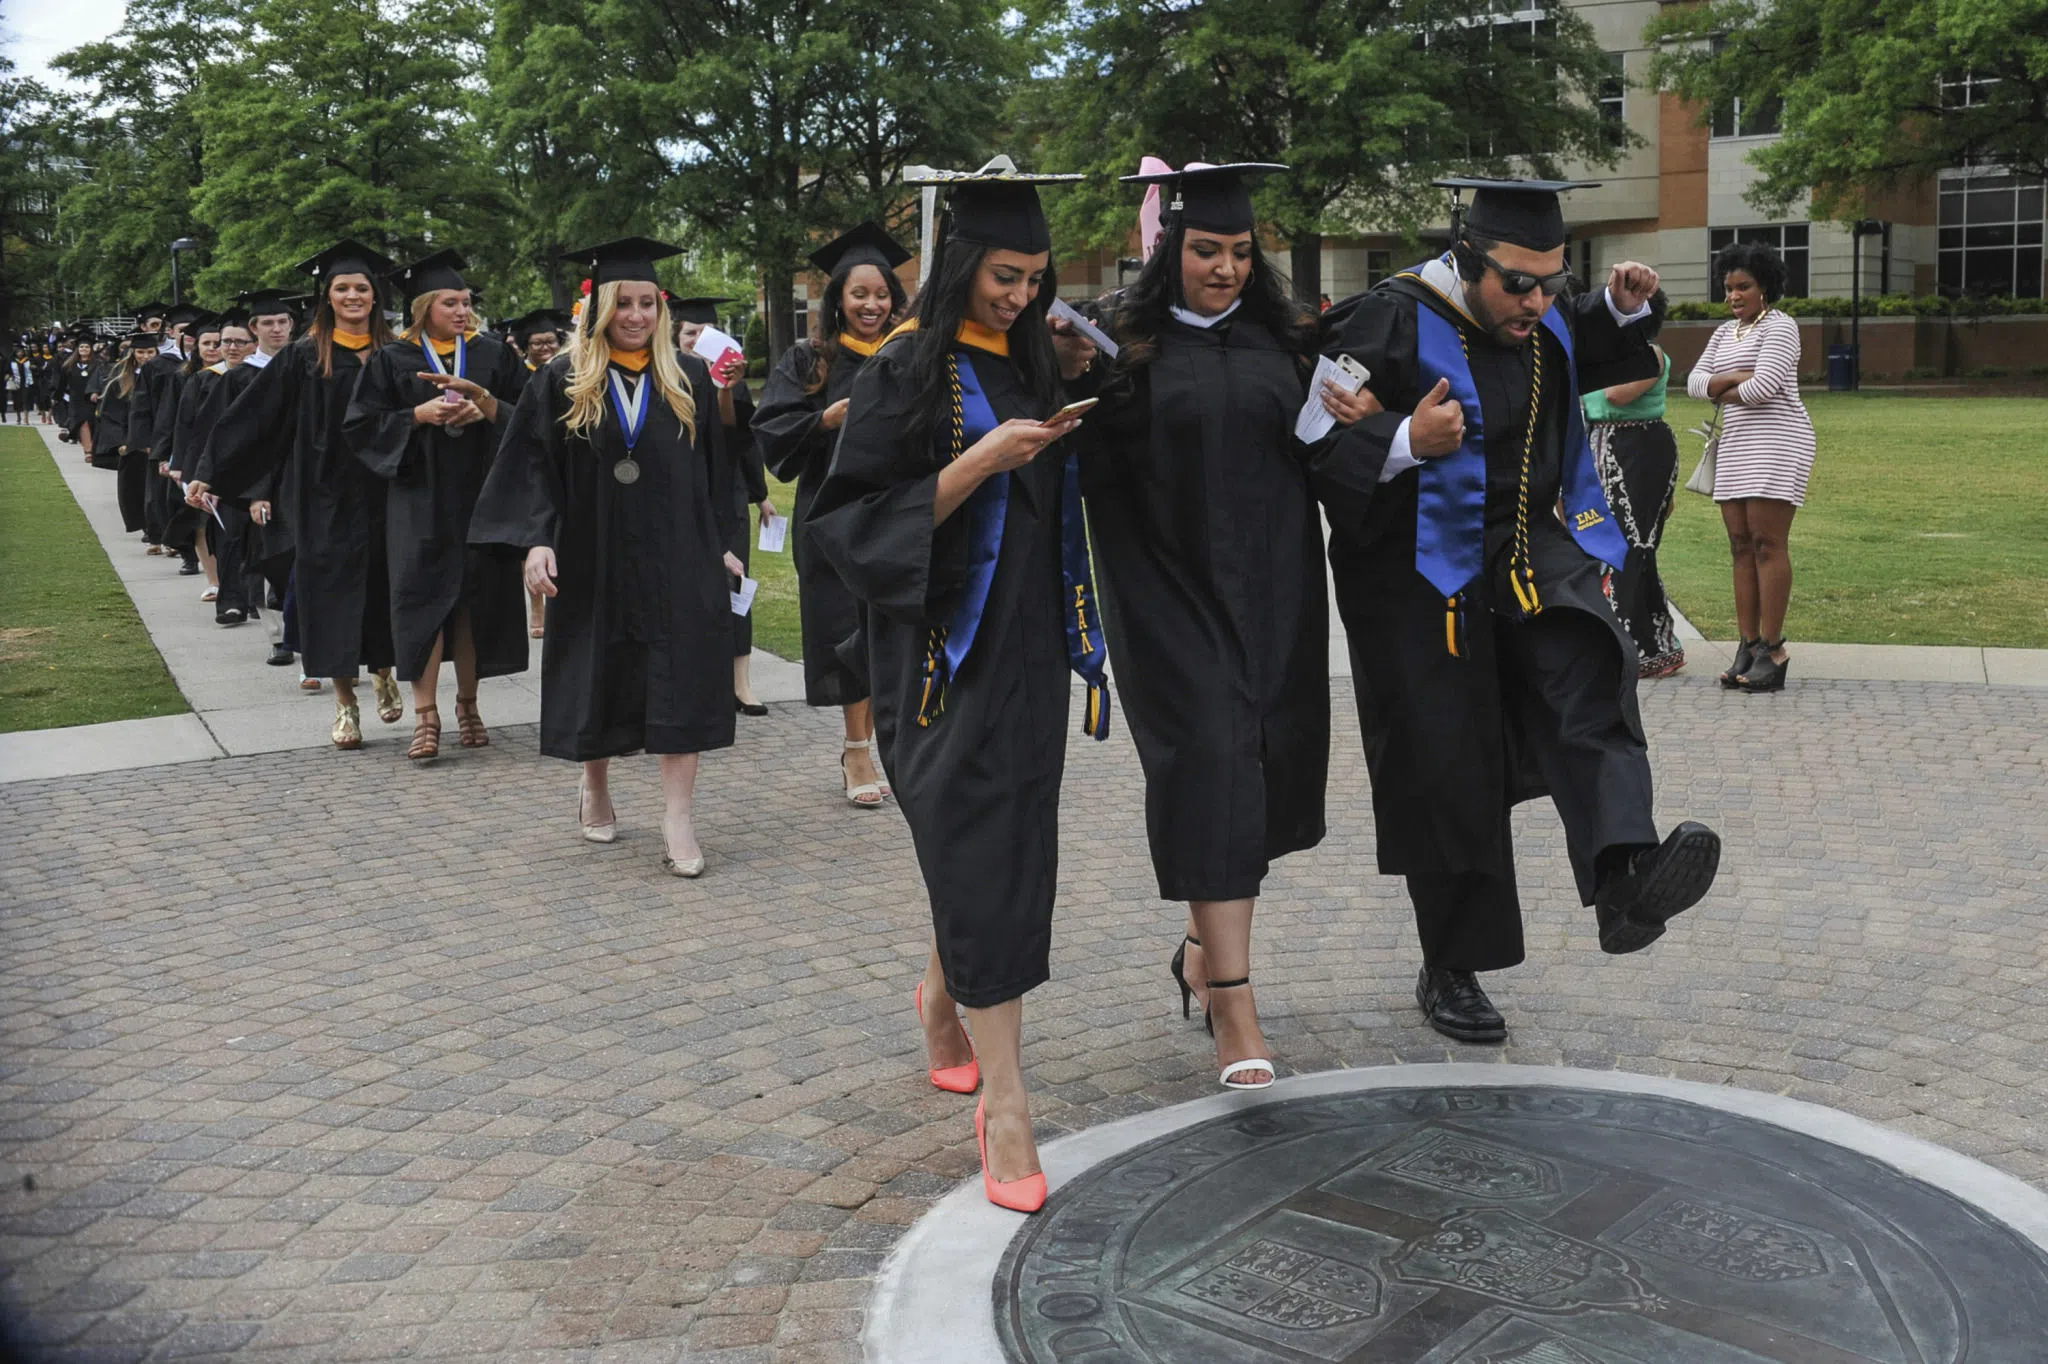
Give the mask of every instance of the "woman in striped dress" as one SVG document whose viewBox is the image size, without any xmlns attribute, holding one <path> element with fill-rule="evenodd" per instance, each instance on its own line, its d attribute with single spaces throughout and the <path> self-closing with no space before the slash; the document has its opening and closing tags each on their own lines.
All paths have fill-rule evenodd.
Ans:
<svg viewBox="0 0 2048 1364">
<path fill-rule="evenodd" d="M 1771 306 L 1781 296 L 1787 272 L 1778 251 L 1761 243 L 1737 243 L 1723 250 L 1714 262 L 1734 318 L 1717 329 L 1688 378 L 1688 394 L 1721 405 L 1713 495 L 1721 509 L 1731 545 L 1736 613 L 1741 640 L 1734 663 L 1720 678 L 1723 685 L 1753 692 L 1782 690 L 1790 667 L 1783 630 L 1793 578 L 1787 537 L 1796 512 L 1803 503 L 1816 449 L 1811 423 L 1798 393 L 1799 334 L 1796 322 Z"/>
</svg>

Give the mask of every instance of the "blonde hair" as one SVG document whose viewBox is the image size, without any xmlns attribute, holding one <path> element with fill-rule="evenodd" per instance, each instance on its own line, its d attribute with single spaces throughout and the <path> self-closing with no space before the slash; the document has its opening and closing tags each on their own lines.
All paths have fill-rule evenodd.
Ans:
<svg viewBox="0 0 2048 1364">
<path fill-rule="evenodd" d="M 614 281 L 595 286 L 590 297 L 591 306 L 567 349 L 571 358 L 566 393 L 570 403 L 564 426 L 571 435 L 594 431 L 602 422 L 606 403 L 611 346 L 608 333 L 622 281 Z M 684 377 L 672 338 L 673 328 L 665 299 L 657 286 L 655 325 L 650 337 L 651 362 L 647 372 L 655 386 L 655 393 L 667 402 L 692 442 L 695 438 L 695 407 L 689 384 Z"/>
<path fill-rule="evenodd" d="M 134 350 L 130 349 L 124 353 L 121 360 L 117 384 L 117 392 L 123 399 L 131 397 L 136 383 L 140 365 L 145 362 L 139 361 Z"/>
</svg>

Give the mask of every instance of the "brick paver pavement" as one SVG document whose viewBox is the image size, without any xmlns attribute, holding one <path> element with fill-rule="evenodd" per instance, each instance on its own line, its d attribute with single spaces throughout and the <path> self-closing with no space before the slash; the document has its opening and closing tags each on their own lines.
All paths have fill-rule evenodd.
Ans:
<svg viewBox="0 0 2048 1364">
<path fill-rule="evenodd" d="M 618 783 L 624 840 L 607 849 L 574 838 L 574 769 L 537 759 L 530 729 L 417 770 L 383 755 L 290 753 L 10 787 L 1 808 L 0 1296 L 38 1359 L 379 1360 L 852 1361 L 869 1277 L 902 1228 L 975 1165 L 968 1102 L 927 1086 L 909 999 L 922 959 L 926 914 L 900 817 L 851 811 L 835 795 L 837 716 L 784 707 L 706 765 L 699 806 L 712 871 L 694 884 L 660 874 L 653 763 L 626 763 Z M 1340 692 L 1330 841 L 1281 865 L 1259 914 L 1254 969 L 1270 1037 L 1288 1071 L 1444 1058 L 1621 1068 L 1791 1093 L 1948 1144 L 2038 1184 L 2048 1179 L 2048 931 L 2047 693 L 1925 684 L 1805 682 L 1780 698 L 1740 697 L 1687 678 L 1646 689 L 1664 816 L 1711 819 L 1730 844 L 1720 890 L 1647 955 L 1606 960 L 1577 906 L 1549 807 L 1520 815 L 1533 963 L 1493 979 L 1516 1032 L 1504 1050 L 1453 1049 L 1423 1027 L 1408 1000 L 1417 955 L 1396 884 L 1374 875 L 1367 795 L 1347 688 Z M 1180 920 L 1150 894 L 1135 757 L 1121 736 L 1071 752 L 1054 982 L 1029 1000 L 1027 1057 L 1046 1136 L 1213 1091 L 1212 1055 L 1199 1028 L 1180 1023 L 1165 966 Z"/>
</svg>

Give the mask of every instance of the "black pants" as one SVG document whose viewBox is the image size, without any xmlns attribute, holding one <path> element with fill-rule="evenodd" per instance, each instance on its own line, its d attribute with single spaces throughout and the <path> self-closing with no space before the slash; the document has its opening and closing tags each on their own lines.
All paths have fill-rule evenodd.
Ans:
<svg viewBox="0 0 2048 1364">
<path fill-rule="evenodd" d="M 1504 718 L 1537 763 L 1565 829 L 1569 855 L 1583 904 L 1592 903 L 1597 858 L 1606 848 L 1654 845 L 1658 840 L 1651 814 L 1652 785 L 1646 747 L 1632 733 L 1621 711 L 1622 661 L 1609 627 L 1580 611 L 1559 608 L 1522 621 L 1496 620 L 1495 636 Z M 1518 965 L 1526 956 L 1506 808 L 1502 810 L 1501 844 L 1511 855 L 1505 873 L 1412 873 L 1406 876 L 1426 963 L 1444 969 L 1487 971 Z"/>
<path fill-rule="evenodd" d="M 238 609 L 251 617 L 260 601 L 260 578 L 249 565 L 247 545 L 250 523 L 247 513 L 222 503 L 219 507 L 221 522 L 215 522 L 209 512 L 200 532 L 206 536 L 215 558 L 219 583 L 216 604 L 216 621 L 220 620 L 230 609 Z M 257 584 L 256 595 L 252 595 L 252 581 Z"/>
</svg>

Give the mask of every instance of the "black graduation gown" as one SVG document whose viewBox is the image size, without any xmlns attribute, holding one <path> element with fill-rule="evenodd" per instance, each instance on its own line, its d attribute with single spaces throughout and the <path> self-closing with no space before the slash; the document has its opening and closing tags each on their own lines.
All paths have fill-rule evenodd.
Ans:
<svg viewBox="0 0 2048 1364">
<path fill-rule="evenodd" d="M 633 454 L 641 475 L 630 485 L 616 481 L 614 467 L 627 453 L 617 414 L 609 400 L 599 427 L 587 434 L 567 434 L 569 355 L 565 353 L 529 377 L 470 520 L 469 543 L 523 556 L 534 545 L 556 552 L 558 595 L 549 602 L 542 670 L 541 752 L 583 762 L 635 752 L 694 753 L 731 746 L 736 731 L 731 672 L 729 576 L 722 564 L 732 506 L 714 385 L 700 359 L 680 357 L 698 417 L 693 441 L 659 395 L 650 395 L 646 424 Z"/>
<path fill-rule="evenodd" d="M 779 479 L 797 484 L 791 524 L 794 561 L 798 579 L 806 701 L 810 706 L 842 706 L 868 699 L 868 680 L 841 653 L 862 630 L 856 599 L 830 560 L 811 543 L 814 505 L 832 459 L 836 434 L 823 428 L 820 417 L 826 407 L 850 395 L 867 358 L 842 347 L 824 386 L 815 394 L 803 391 L 813 375 L 813 352 L 807 340 L 790 348 L 769 374 L 753 424 L 754 436 L 767 466 Z"/>
<path fill-rule="evenodd" d="M 1409 876 L 1431 964 L 1457 969 L 1496 970 L 1523 959 L 1507 811 L 1515 804 L 1551 794 L 1563 819 L 1583 901 L 1592 902 L 1594 857 L 1606 846 L 1657 842 L 1649 810 L 1649 769 L 1635 695 L 1635 650 L 1604 594 L 1605 568 L 1574 541 L 1557 519 L 1570 393 L 1562 344 L 1543 326 L 1522 348 L 1501 348 L 1425 285 L 1400 276 L 1332 308 L 1324 317 L 1325 350 L 1353 355 L 1373 373 L 1369 386 L 1387 410 L 1327 437 L 1311 460 L 1315 483 L 1331 523 L 1330 563 L 1353 662 L 1356 698 L 1373 790 L 1379 869 Z M 1417 355 L 1416 309 L 1427 307 L 1462 330 L 1482 408 L 1485 439 L 1484 568 L 1466 592 L 1458 657 L 1447 650 L 1445 600 L 1415 568 L 1419 470 L 1378 483 L 1393 437 L 1426 388 Z M 1655 374 L 1658 362 L 1639 329 L 1619 327 L 1599 293 L 1561 300 L 1558 307 L 1572 331 L 1581 391 Z M 1521 621 L 1507 579 L 1521 461 L 1530 408 L 1532 345 L 1543 347 L 1544 386 L 1531 467 L 1530 555 L 1544 611 Z"/>
<path fill-rule="evenodd" d="M 349 453 L 341 431 L 348 401 L 364 364 L 359 354 L 337 344 L 332 349 L 332 375 L 322 375 L 316 341 L 309 335 L 278 354 L 231 403 L 213 433 L 211 454 L 216 493 L 246 500 L 268 490 L 288 520 L 295 551 L 295 598 L 303 663 L 308 676 L 352 678 L 364 667 L 379 671 L 394 664 L 385 547 L 385 491 L 379 479 Z"/>
<path fill-rule="evenodd" d="M 251 386 L 264 367 L 247 361 L 224 372 L 221 383 L 212 387 L 207 401 L 212 409 L 205 418 L 208 434 L 191 477 L 205 484 L 247 521 L 244 556 L 249 567 L 280 583 L 289 574 L 293 553 L 290 522 L 276 496 L 281 462 L 234 498 L 220 493 L 214 471 L 216 443 L 211 436 L 234 401 Z M 248 513 L 250 505 L 259 501 L 272 503 L 271 520 L 259 526 Z"/>
<path fill-rule="evenodd" d="M 736 422 L 723 428 L 724 447 L 735 465 L 730 483 L 734 519 L 726 547 L 746 568 L 751 566 L 752 535 L 749 506 L 768 499 L 764 462 L 751 430 L 757 412 L 750 392 L 744 381 L 736 381 L 732 390 Z M 749 656 L 753 647 L 753 619 L 751 614 L 733 616 L 733 658 Z"/>
<path fill-rule="evenodd" d="M 1320 521 L 1293 426 L 1307 389 L 1300 360 L 1256 320 L 1231 318 L 1208 330 L 1166 321 L 1152 363 L 1110 379 L 1080 432 L 1082 479 L 1108 642 L 1120 700 L 1146 775 L 1147 830 L 1162 899 L 1226 901 L 1257 896 L 1270 860 L 1322 840 L 1330 735 L 1327 596 Z"/>
<path fill-rule="evenodd" d="M 101 393 L 94 415 L 94 445 L 91 462 L 98 468 L 119 469 L 123 461 L 118 450 L 126 442 L 130 398 L 119 393 L 117 386 L 109 384 Z M 129 519 L 124 497 L 122 508 L 125 522 Z M 140 530 L 138 522 L 126 526 L 129 531 Z"/>
<path fill-rule="evenodd" d="M 861 369 L 835 456 L 809 513 L 814 542 L 866 609 L 866 642 L 880 750 L 911 832 L 931 904 L 938 949 L 949 990 L 962 1005 L 987 1008 L 1019 996 L 1047 980 L 1058 859 L 1057 820 L 1070 703 L 1060 533 L 1064 453 L 1056 447 L 1012 474 L 1006 514 L 992 583 L 974 645 L 947 691 L 944 711 L 928 726 L 917 723 L 932 625 L 948 621 L 968 576 L 966 508 L 934 527 L 933 512 L 941 453 L 901 434 L 917 396 L 907 380 L 910 340 L 898 338 Z M 971 352 L 976 374 L 998 421 L 1049 416 L 1008 361 L 979 350 Z"/>
<path fill-rule="evenodd" d="M 356 457 L 384 482 L 391 625 L 398 678 L 410 682 L 423 677 L 435 640 L 459 605 L 468 610 L 480 678 L 523 672 L 529 659 L 521 564 L 504 555 L 470 547 L 468 536 L 471 514 L 517 399 L 519 358 L 503 343 L 481 333 L 465 342 L 466 373 L 499 400 L 498 420 L 453 430 L 416 424 L 412 413 L 417 404 L 439 397 L 441 389 L 416 376 L 427 368 L 423 350 L 413 341 L 395 341 L 370 356 L 349 406 L 343 434 Z"/>
<path fill-rule="evenodd" d="M 62 368 L 59 388 L 60 406 L 55 418 L 75 440 L 81 425 L 93 417 L 92 397 L 96 366 L 73 363 Z"/>
<path fill-rule="evenodd" d="M 177 405 L 184 375 L 182 359 L 165 350 L 156 355 L 138 372 L 135 398 L 132 403 L 129 429 L 131 450 L 138 450 L 145 456 L 143 463 L 145 529 L 151 542 L 176 547 L 171 537 L 174 495 L 166 490 L 171 481 L 158 472 L 158 462 L 167 458 L 173 444 Z"/>
<path fill-rule="evenodd" d="M 167 460 L 176 476 L 191 479 L 219 414 L 207 411 L 210 396 L 223 379 L 224 367 L 209 366 L 180 378 L 170 440 L 160 446 L 155 458 Z M 191 545 L 197 535 L 205 534 L 216 553 L 220 547 L 215 533 L 221 529 L 208 513 L 183 502 L 183 484 L 176 478 L 163 479 L 163 494 L 168 500 L 167 543 Z"/>
</svg>

